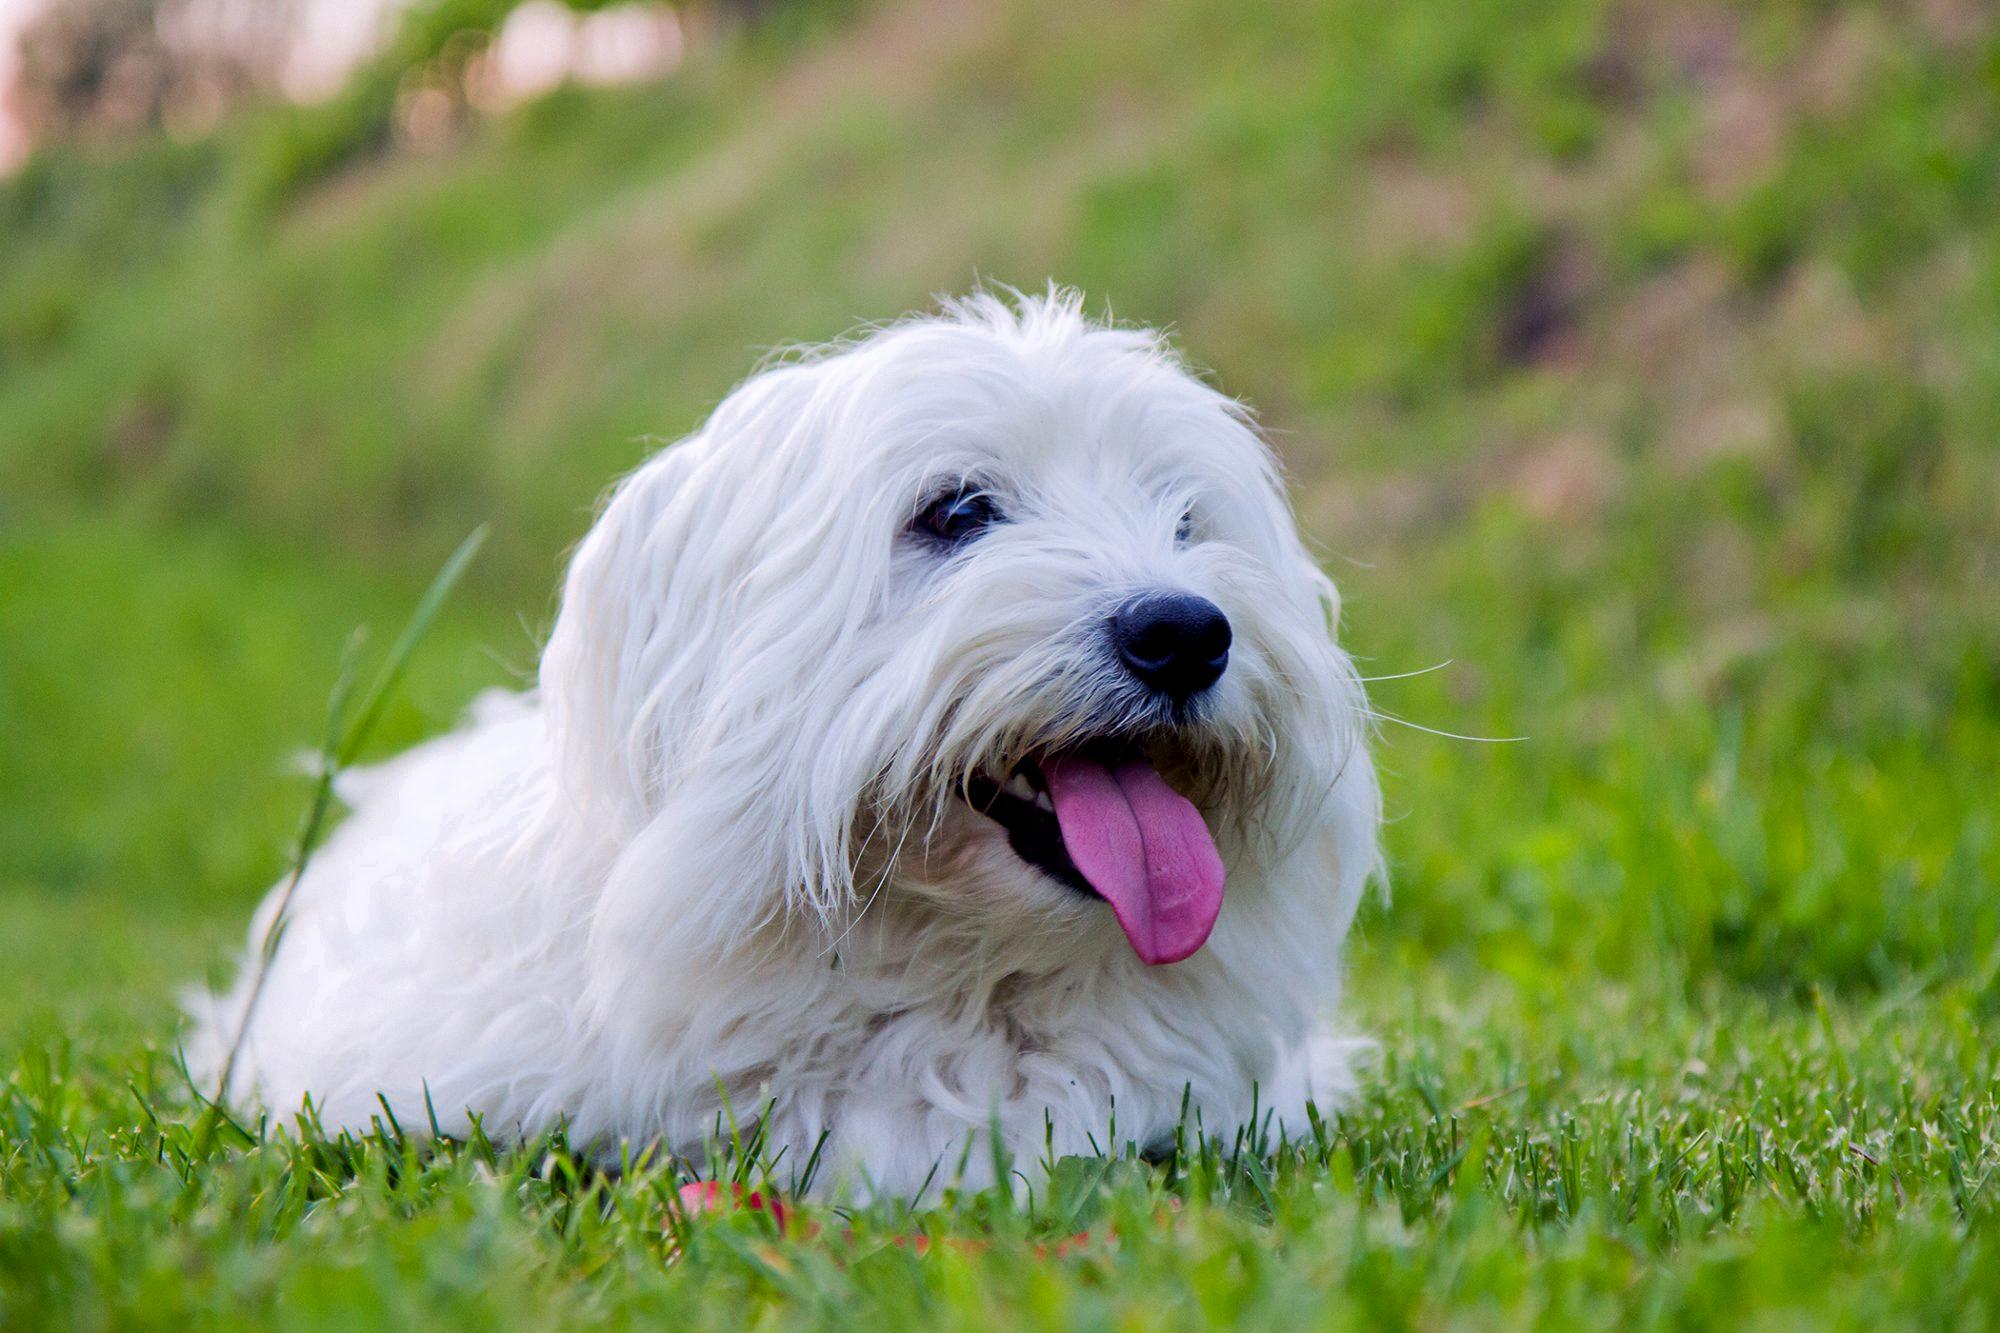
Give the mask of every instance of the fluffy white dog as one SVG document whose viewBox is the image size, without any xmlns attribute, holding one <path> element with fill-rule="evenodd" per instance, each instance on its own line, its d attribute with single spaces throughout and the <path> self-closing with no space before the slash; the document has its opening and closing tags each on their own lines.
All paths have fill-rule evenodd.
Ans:
<svg viewBox="0 0 2000 1333">
<path fill-rule="evenodd" d="M 761 372 L 730 395 L 696 434 L 656 455 L 623 482 L 573 558 L 535 692 L 482 698 L 468 726 L 347 781 L 350 815 L 305 873 L 235 1072 L 238 1094 L 284 1112 L 309 1097 L 326 1125 L 366 1126 L 385 1100 L 405 1128 L 529 1135 L 565 1123 L 574 1141 L 701 1153 L 725 1104 L 797 1164 L 824 1143 L 822 1185 L 907 1194 L 933 1175 L 990 1173 L 989 1128 L 1024 1166 L 1055 1152 L 1171 1138 L 1188 1099 L 1209 1132 L 1229 1132 L 1261 1104 L 1287 1117 L 1346 1088 L 1345 1045 L 1325 1034 L 1339 990 L 1342 941 L 1376 860 L 1379 807 L 1358 677 L 1332 638 L 1337 595 L 1298 537 L 1274 461 L 1240 406 L 1192 377 L 1157 334 L 1092 326 L 1072 293 L 973 298 Z M 213 1078 L 242 1017 L 248 986 L 198 1002 L 190 1065 Z M 251 927 L 251 961 L 276 906 L 269 899 Z"/>
</svg>

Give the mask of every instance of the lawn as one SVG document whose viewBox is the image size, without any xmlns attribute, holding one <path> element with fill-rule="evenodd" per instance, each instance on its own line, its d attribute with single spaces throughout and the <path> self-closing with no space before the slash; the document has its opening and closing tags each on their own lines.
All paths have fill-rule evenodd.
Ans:
<svg viewBox="0 0 2000 1333">
<path fill-rule="evenodd" d="M 794 4 L 752 36 L 709 40 L 662 86 L 557 96 L 423 146 L 356 131 L 364 101 L 242 116 L 206 139 L 46 154 L 0 192 L 0 1326 L 567 1324 L 1310 1325 L 1981 1326 L 2000 1321 L 2000 395 L 2000 31 L 1976 5 L 1239 4 L 916 6 Z M 1375 682 L 1391 876 L 1358 925 L 1348 1022 L 1378 1043 L 1362 1092 L 1303 1141 L 1187 1139 L 1173 1160 L 1066 1159 L 1030 1197 L 935 1189 L 906 1205 L 683 1217 L 671 1161 L 593 1172 L 561 1145 L 420 1144 L 392 1124 L 357 1142 L 288 1123 L 217 1125 L 175 1071 L 176 990 L 223 971 L 257 897 L 279 873 L 310 788 L 296 772 L 356 626 L 378 657 L 446 554 L 481 521 L 493 537 L 415 659 L 374 751 L 444 729 L 476 690 L 529 675 L 562 557 L 607 481 L 693 422 L 767 348 L 892 315 L 980 275 L 1033 287 L 1054 274 L 1128 319 L 1169 324 L 1192 357 L 1261 409 L 1346 605 L 1343 634 Z"/>
</svg>

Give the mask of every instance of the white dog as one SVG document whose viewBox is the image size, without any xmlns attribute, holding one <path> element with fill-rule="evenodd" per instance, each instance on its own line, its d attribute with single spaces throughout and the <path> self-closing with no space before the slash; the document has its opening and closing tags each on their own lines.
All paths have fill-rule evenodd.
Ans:
<svg viewBox="0 0 2000 1333">
<path fill-rule="evenodd" d="M 534 693 L 485 696 L 467 727 L 350 779 L 340 792 L 353 811 L 305 873 L 236 1069 L 238 1093 L 282 1113 L 310 1098 L 326 1126 L 366 1126 L 386 1101 L 406 1130 L 531 1135 L 562 1123 L 576 1142 L 700 1154 L 726 1104 L 795 1165 L 823 1146 L 821 1185 L 906 1194 L 934 1175 L 990 1173 L 992 1127 L 1023 1167 L 1056 1153 L 1170 1139 L 1188 1100 L 1209 1132 L 1230 1132 L 1260 1104 L 1286 1116 L 1346 1089 L 1345 1045 L 1328 1037 L 1344 936 L 1377 860 L 1378 801 L 1359 679 L 1332 637 L 1338 601 L 1298 536 L 1273 459 L 1240 406 L 1190 376 L 1157 334 L 1092 326 L 1074 295 L 973 298 L 756 374 L 704 426 L 627 477 L 574 557 Z M 248 985 L 200 1000 L 188 1056 L 197 1076 L 214 1077 L 242 1016 Z M 251 929 L 251 961 L 276 906 L 268 900 Z"/>
</svg>

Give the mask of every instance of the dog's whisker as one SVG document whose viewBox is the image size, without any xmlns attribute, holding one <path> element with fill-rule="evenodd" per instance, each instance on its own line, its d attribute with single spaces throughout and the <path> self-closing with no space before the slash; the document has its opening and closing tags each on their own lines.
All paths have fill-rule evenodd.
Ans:
<svg viewBox="0 0 2000 1333">
<path fill-rule="evenodd" d="M 1376 676 L 1356 676 L 1355 679 L 1363 683 L 1376 683 L 1397 681 L 1425 676 L 1448 668 L 1455 664 L 1455 659 L 1447 659 L 1434 665 L 1410 671 Z"/>
<path fill-rule="evenodd" d="M 1371 709 L 1366 711 L 1365 715 L 1376 720 L 1393 724 L 1441 738 L 1484 744 L 1511 744 L 1528 742 L 1531 738 L 1526 736 L 1493 737 L 1464 734 L 1434 728 L 1390 714 Z"/>
</svg>

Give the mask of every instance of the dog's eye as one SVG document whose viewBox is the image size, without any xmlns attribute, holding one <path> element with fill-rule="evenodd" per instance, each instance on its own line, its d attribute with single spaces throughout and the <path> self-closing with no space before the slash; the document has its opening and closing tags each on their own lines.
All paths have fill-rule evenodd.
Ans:
<svg viewBox="0 0 2000 1333">
<path fill-rule="evenodd" d="M 1179 520 L 1176 530 L 1176 543 L 1184 545 L 1193 539 L 1195 529 L 1195 517 L 1192 509 L 1187 509 Z"/>
<path fill-rule="evenodd" d="M 918 514 L 915 525 L 917 530 L 947 544 L 956 545 L 970 539 L 1003 518 L 997 504 L 989 494 L 979 490 L 963 489 L 942 495 L 930 503 Z"/>
</svg>

